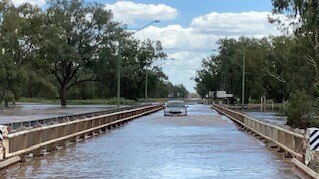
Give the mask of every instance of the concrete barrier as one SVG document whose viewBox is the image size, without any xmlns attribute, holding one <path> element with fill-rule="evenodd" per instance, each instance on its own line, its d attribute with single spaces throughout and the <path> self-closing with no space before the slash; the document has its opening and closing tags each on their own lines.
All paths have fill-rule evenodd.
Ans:
<svg viewBox="0 0 319 179">
<path fill-rule="evenodd" d="M 43 126 L 39 126 L 35 128 L 17 132 L 13 133 L 5 134 L 3 139 L 4 153 L 3 155 L 5 159 L 10 158 L 16 156 L 20 156 L 22 160 L 26 157 L 24 156 L 31 153 L 35 156 L 41 155 L 44 150 L 48 151 L 52 150 L 58 146 L 64 145 L 66 141 L 74 142 L 81 138 L 85 138 L 85 136 L 97 134 L 102 132 L 108 129 L 124 123 L 135 118 L 154 112 L 163 108 L 163 105 L 151 105 L 134 109 L 96 116 L 91 117 L 67 122 L 50 125 Z"/>
</svg>

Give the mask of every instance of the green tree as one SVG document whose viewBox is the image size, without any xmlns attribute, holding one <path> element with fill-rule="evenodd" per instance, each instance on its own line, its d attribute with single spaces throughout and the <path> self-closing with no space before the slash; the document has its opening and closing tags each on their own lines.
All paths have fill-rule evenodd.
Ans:
<svg viewBox="0 0 319 179">
<path fill-rule="evenodd" d="M 82 83 L 96 80 L 96 76 L 93 72 L 93 69 L 96 64 L 97 59 L 99 58 L 96 54 L 104 48 L 109 48 L 110 46 L 114 46 L 114 41 L 123 30 L 118 22 L 113 21 L 111 12 L 106 10 L 102 5 L 84 3 L 82 0 L 50 0 L 48 6 L 49 6 L 45 13 L 45 23 L 41 40 L 41 56 L 43 60 L 46 60 L 46 64 L 51 64 L 50 70 L 55 77 L 58 83 L 58 88 L 62 106 L 66 106 L 67 95 L 67 91 L 74 86 Z"/>
<path fill-rule="evenodd" d="M 287 121 L 287 125 L 289 125 L 293 127 L 298 127 L 305 128 L 310 125 L 309 124 L 311 118 L 311 114 L 313 106 L 312 102 L 311 97 L 303 92 L 299 91 L 292 92 L 289 98 L 290 99 L 288 108 L 286 113 L 288 117 Z"/>
</svg>

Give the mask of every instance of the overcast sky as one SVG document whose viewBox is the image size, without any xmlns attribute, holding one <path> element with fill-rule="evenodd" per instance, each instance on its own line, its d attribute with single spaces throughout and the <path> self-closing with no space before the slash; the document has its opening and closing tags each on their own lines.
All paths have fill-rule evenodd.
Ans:
<svg viewBox="0 0 319 179">
<path fill-rule="evenodd" d="M 112 9 L 115 19 L 128 25 L 129 28 L 137 29 L 146 25 L 154 20 L 159 20 L 161 21 L 143 30 L 136 33 L 136 37 L 142 40 L 146 39 L 159 40 L 162 42 L 165 51 L 170 58 L 174 58 L 175 61 L 157 62 L 162 67 L 164 72 L 169 76 L 169 80 L 175 84 L 182 84 L 191 92 L 195 92 L 195 82 L 190 79 L 196 75 L 196 70 L 200 69 L 202 59 L 210 55 L 213 49 L 217 49 L 216 41 L 221 38 L 228 37 L 250 36 L 259 37 L 281 34 L 274 25 L 268 23 L 267 16 L 271 14 L 272 5 L 270 0 L 161 0 L 134 0 L 128 1 L 104 0 L 97 0 L 96 2 L 103 3 L 107 9 Z M 29 2 L 42 6 L 46 0 L 12 0 L 16 5 L 25 2 Z M 94 0 L 86 0 L 90 3 Z"/>
</svg>

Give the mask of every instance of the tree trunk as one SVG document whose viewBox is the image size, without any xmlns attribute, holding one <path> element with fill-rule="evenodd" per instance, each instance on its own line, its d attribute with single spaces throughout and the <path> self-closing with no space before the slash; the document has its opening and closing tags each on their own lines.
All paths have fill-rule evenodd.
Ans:
<svg viewBox="0 0 319 179">
<path fill-rule="evenodd" d="M 66 106 L 67 104 L 66 105 L 67 97 L 67 91 L 65 87 L 63 87 L 62 89 L 61 87 L 60 94 L 60 98 L 61 106 Z"/>
</svg>

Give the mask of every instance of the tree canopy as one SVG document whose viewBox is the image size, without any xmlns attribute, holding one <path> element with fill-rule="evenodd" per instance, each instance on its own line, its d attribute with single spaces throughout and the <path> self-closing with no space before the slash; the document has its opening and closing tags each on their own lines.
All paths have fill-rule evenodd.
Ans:
<svg viewBox="0 0 319 179">
<path fill-rule="evenodd" d="M 0 48 L 2 52 L 0 56 L 0 98 L 6 103 L 13 102 L 21 97 L 59 98 L 63 106 L 67 104 L 67 99 L 111 98 L 116 96 L 116 72 L 118 60 L 121 56 L 121 80 L 122 84 L 121 95 L 126 98 L 136 100 L 143 97 L 146 71 L 150 75 L 149 85 L 149 97 L 166 97 L 175 90 L 186 93 L 184 86 L 172 85 L 160 67 L 153 66 L 153 62 L 157 60 L 165 60 L 167 56 L 164 52 L 160 41 L 140 41 L 134 38 L 131 32 L 126 30 L 126 25 L 115 21 L 111 11 L 105 9 L 103 5 L 96 3 L 87 3 L 82 0 L 48 0 L 45 9 L 26 3 L 16 7 L 8 0 L 0 1 Z"/>
<path fill-rule="evenodd" d="M 196 91 L 203 97 L 210 91 L 226 90 L 229 93 L 233 93 L 237 99 L 241 98 L 242 84 L 242 64 L 244 59 L 246 63 L 245 96 L 245 103 L 249 102 L 249 100 L 258 101 L 262 95 L 276 102 L 282 102 L 288 100 L 291 102 L 288 115 L 288 124 L 294 126 L 306 126 L 310 123 L 303 118 L 310 114 L 318 114 L 318 110 L 313 110 L 318 106 L 319 84 L 319 26 L 319 2 L 315 0 L 272 0 L 273 6 L 273 14 L 280 15 L 275 18 L 270 18 L 270 23 L 277 23 L 277 25 L 295 33 L 275 37 L 271 36 L 262 38 L 242 37 L 235 39 L 224 38 L 219 40 L 219 52 L 203 60 L 202 65 L 202 69 L 198 70 L 195 79 L 197 84 Z"/>
</svg>

